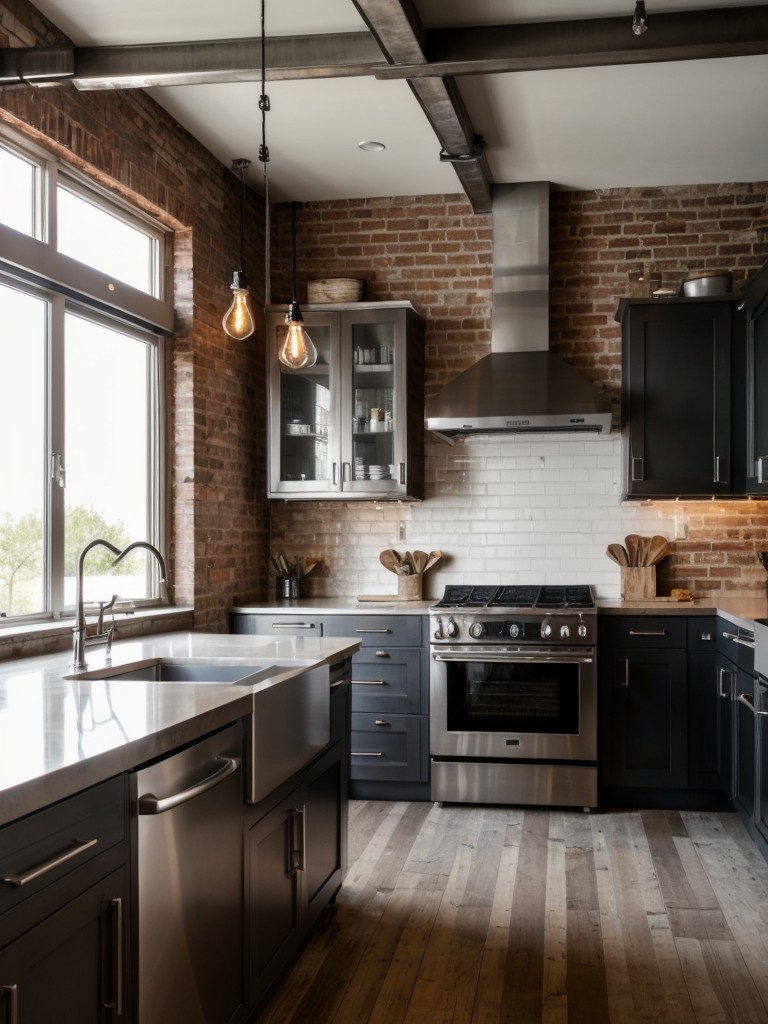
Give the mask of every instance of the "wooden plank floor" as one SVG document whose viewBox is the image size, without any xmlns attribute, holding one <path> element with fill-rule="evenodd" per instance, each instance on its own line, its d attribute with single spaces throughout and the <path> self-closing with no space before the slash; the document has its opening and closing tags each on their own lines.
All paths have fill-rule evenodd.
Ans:
<svg viewBox="0 0 768 1024">
<path fill-rule="evenodd" d="M 581 812 L 362 801 L 350 805 L 350 870 L 335 905 L 326 910 L 306 946 L 258 1016 L 259 1024 L 588 1024 L 768 1022 L 768 865 L 753 846 L 736 815 L 671 811 Z"/>
</svg>

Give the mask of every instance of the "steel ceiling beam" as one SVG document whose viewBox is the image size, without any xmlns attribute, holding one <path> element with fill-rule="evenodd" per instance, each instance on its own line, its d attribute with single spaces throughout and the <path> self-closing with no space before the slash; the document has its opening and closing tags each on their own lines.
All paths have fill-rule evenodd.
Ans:
<svg viewBox="0 0 768 1024">
<path fill-rule="evenodd" d="M 426 61 L 416 60 L 409 64 L 404 58 L 375 72 L 379 78 L 413 78 L 429 75 L 468 75 L 718 58 L 764 54 L 768 52 L 768 4 L 649 15 L 647 32 L 639 36 L 633 35 L 631 11 L 624 17 L 577 20 L 566 22 L 522 23 L 426 30 L 424 43 Z"/>
<path fill-rule="evenodd" d="M 261 38 L 247 39 L 100 47 L 12 48 L 0 51 L 0 84 L 23 83 L 38 85 L 52 85 L 70 82 L 82 91 L 181 85 L 258 81 L 261 76 Z M 371 76 L 384 63 L 379 48 L 368 32 L 270 38 L 265 41 L 267 80 L 359 76 Z"/>
<path fill-rule="evenodd" d="M 441 146 L 440 159 L 451 162 L 475 213 L 490 211 L 492 199 L 492 178 L 481 140 L 477 137 L 455 83 L 449 75 L 408 77 L 410 87 L 421 106 Z M 426 32 L 411 0 L 353 0 L 354 5 L 369 28 L 391 66 L 403 64 L 423 68 L 429 65 L 425 50 Z"/>
</svg>

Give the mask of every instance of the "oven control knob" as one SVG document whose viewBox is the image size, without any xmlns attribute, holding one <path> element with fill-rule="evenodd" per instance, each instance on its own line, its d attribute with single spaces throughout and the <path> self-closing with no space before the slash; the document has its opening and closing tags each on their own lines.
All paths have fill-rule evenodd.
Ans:
<svg viewBox="0 0 768 1024">
<path fill-rule="evenodd" d="M 520 626 L 516 623 L 512 623 L 509 627 L 509 636 L 514 639 L 519 637 L 520 631 Z"/>
<path fill-rule="evenodd" d="M 546 621 L 541 625 L 541 634 L 542 638 L 547 638 L 551 637 L 552 633 L 552 624 Z"/>
<path fill-rule="evenodd" d="M 448 638 L 455 638 L 459 632 L 459 628 L 457 624 L 453 618 L 449 617 L 446 628 L 446 634 Z"/>
<path fill-rule="evenodd" d="M 579 637 L 584 638 L 588 635 L 588 628 L 583 622 L 579 625 L 577 630 Z"/>
<path fill-rule="evenodd" d="M 476 639 L 483 637 L 485 633 L 485 627 L 483 623 L 479 622 L 473 622 L 469 628 L 469 632 L 470 636 Z"/>
<path fill-rule="evenodd" d="M 569 625 L 565 624 L 560 627 L 560 637 L 566 639 L 570 637 L 570 630 Z"/>
</svg>

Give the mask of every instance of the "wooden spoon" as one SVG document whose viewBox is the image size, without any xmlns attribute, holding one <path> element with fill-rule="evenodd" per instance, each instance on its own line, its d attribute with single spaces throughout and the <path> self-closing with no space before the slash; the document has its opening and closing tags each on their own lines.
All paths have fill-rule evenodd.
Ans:
<svg viewBox="0 0 768 1024">
<path fill-rule="evenodd" d="M 411 557 L 414 569 L 417 574 L 422 574 L 425 570 L 429 555 L 425 552 L 420 550 L 414 550 Z"/>
<path fill-rule="evenodd" d="M 621 566 L 629 566 L 629 557 L 627 551 L 623 545 L 614 543 L 608 545 L 606 553 L 614 562 Z"/>
<path fill-rule="evenodd" d="M 668 555 L 670 550 L 669 542 L 663 536 L 655 535 L 650 540 L 648 555 L 646 560 L 646 564 L 651 565 L 655 565 Z"/>
<path fill-rule="evenodd" d="M 385 549 L 380 554 L 379 559 L 381 564 L 390 571 L 396 574 L 401 574 L 400 568 L 402 559 L 398 552 L 392 549 Z"/>
<path fill-rule="evenodd" d="M 435 565 L 442 557 L 442 551 L 438 549 L 430 552 L 426 563 L 423 571 L 425 572 Z"/>
<path fill-rule="evenodd" d="M 629 559 L 628 564 L 634 567 L 639 565 L 639 560 L 641 537 L 636 534 L 630 534 L 625 537 L 625 544 Z"/>
</svg>

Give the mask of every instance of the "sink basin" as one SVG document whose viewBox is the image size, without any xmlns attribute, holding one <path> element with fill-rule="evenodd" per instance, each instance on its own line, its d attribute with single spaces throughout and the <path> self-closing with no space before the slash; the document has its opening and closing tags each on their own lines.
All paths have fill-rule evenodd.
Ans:
<svg viewBox="0 0 768 1024">
<path fill-rule="evenodd" d="M 102 678 L 151 682 L 216 684 L 251 686 L 284 670 L 273 664 L 212 664 L 207 660 L 195 661 L 158 658 L 152 660 L 101 670 L 97 672 L 80 673 L 79 677 L 98 675 Z"/>
</svg>

